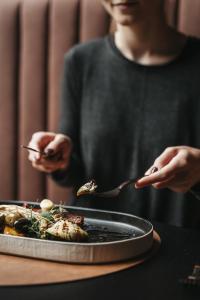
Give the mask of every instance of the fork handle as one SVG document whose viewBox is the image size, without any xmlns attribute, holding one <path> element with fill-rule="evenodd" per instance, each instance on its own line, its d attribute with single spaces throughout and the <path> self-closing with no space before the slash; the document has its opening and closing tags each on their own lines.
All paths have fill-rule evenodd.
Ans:
<svg viewBox="0 0 200 300">
<path fill-rule="evenodd" d="M 150 173 L 151 174 L 145 175 L 144 173 L 144 175 L 140 177 L 136 177 L 128 180 L 124 182 L 118 187 L 120 191 L 127 186 L 132 183 L 134 183 L 140 179 L 142 178 L 150 175 L 159 170 L 158 169 L 157 167 L 153 167 Z"/>
<path fill-rule="evenodd" d="M 130 184 L 136 182 L 138 179 L 138 177 L 136 177 L 131 179 L 130 179 L 124 182 L 118 187 L 120 191 Z"/>
</svg>

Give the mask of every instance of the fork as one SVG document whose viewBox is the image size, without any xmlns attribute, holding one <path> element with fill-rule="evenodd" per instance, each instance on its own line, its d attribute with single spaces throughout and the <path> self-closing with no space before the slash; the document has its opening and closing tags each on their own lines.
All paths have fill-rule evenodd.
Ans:
<svg viewBox="0 0 200 300">
<path fill-rule="evenodd" d="M 188 278 L 182 279 L 179 281 L 185 285 L 190 286 L 200 286 L 200 265 L 194 265 L 193 269 L 192 274 L 187 277 Z"/>
<path fill-rule="evenodd" d="M 132 183 L 135 183 L 138 179 L 138 177 L 136 178 L 137 177 L 130 179 L 126 181 L 125 181 L 115 188 L 111 190 L 103 192 L 94 192 L 93 194 L 94 196 L 110 198 L 110 197 L 114 197 L 118 196 L 121 192 L 123 190 Z"/>
<path fill-rule="evenodd" d="M 33 151 L 38 153 L 47 159 L 53 160 L 56 161 L 60 160 L 62 157 L 63 156 L 59 153 L 52 153 L 50 149 L 46 154 L 44 151 L 41 151 L 28 146 L 21 145 L 21 147 L 28 150 Z"/>
<path fill-rule="evenodd" d="M 96 184 L 94 180 L 92 180 L 79 188 L 79 189 L 77 192 L 77 196 L 86 195 L 91 195 L 95 196 L 108 198 L 117 197 L 121 192 L 123 190 L 132 183 L 136 183 L 135 182 L 140 179 L 137 177 L 130 179 L 123 182 L 118 186 L 111 190 L 103 192 L 96 192 L 95 189 L 97 188 Z M 157 171 L 158 171 L 158 169 L 157 167 L 153 167 L 150 174 L 142 176 L 141 178 L 149 175 Z"/>
<path fill-rule="evenodd" d="M 21 145 L 22 148 L 32 151 L 36 152 L 42 155 L 47 155 L 45 152 L 41 151 L 38 150 L 30 147 L 29 146 Z"/>
</svg>

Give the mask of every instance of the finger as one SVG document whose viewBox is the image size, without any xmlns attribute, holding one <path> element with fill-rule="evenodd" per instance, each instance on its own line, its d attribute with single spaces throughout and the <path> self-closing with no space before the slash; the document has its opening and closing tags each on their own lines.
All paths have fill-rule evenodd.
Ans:
<svg viewBox="0 0 200 300">
<path fill-rule="evenodd" d="M 168 179 L 165 170 L 163 170 L 164 168 L 158 171 L 154 174 L 147 176 L 144 177 L 139 179 L 135 184 L 135 188 L 143 188 L 143 187 L 151 185 L 157 183 L 155 182 L 160 182 Z"/>
<path fill-rule="evenodd" d="M 37 132 L 35 133 L 34 133 L 31 140 L 28 145 L 30 147 L 36 150 L 43 152 L 44 147 L 54 138 L 55 134 L 50 132 Z M 29 157 L 28 157 L 30 161 L 36 161 L 41 159 L 41 154 L 37 152 L 30 150 L 29 151 Z"/>
<path fill-rule="evenodd" d="M 56 135 L 53 140 L 49 143 L 45 149 L 44 148 L 45 153 L 52 155 L 55 153 L 61 151 L 59 150 L 63 150 L 63 146 L 64 144 L 66 149 L 71 143 L 71 139 L 66 136 L 62 134 L 56 134 Z"/>
<path fill-rule="evenodd" d="M 152 166 L 146 171 L 144 175 L 147 176 L 158 171 L 158 168 L 153 165 L 154 166 Z"/>
<path fill-rule="evenodd" d="M 187 185 L 189 186 L 185 185 L 181 185 L 179 186 L 175 186 L 169 187 L 169 189 L 175 192 L 180 193 L 185 193 L 189 191 L 191 187 L 192 186 Z"/>
<path fill-rule="evenodd" d="M 138 180 L 135 185 L 136 188 L 140 188 L 157 183 L 158 182 L 162 182 L 166 180 L 169 180 L 177 171 L 178 166 L 178 162 L 177 159 L 174 158 L 165 166 L 161 169 L 151 175 L 144 177 Z"/>
<path fill-rule="evenodd" d="M 43 156 L 41 156 L 41 158 L 37 160 L 32 161 L 32 165 L 37 168 L 38 166 L 40 170 L 42 166 L 42 170 L 47 170 L 52 172 L 56 170 L 63 169 L 65 169 L 67 167 L 68 163 L 68 161 L 61 159 L 59 160 L 49 159 Z"/>
<path fill-rule="evenodd" d="M 46 166 L 42 164 L 36 162 L 32 162 L 32 166 L 36 169 L 43 172 L 50 173 L 58 169 L 53 168 L 55 167 Z"/>
<path fill-rule="evenodd" d="M 33 134 L 31 139 L 28 145 L 28 147 L 30 147 L 39 151 L 40 150 L 39 147 L 40 141 L 44 138 L 45 134 L 45 132 L 41 132 L 43 131 L 39 132 L 36 132 Z"/>
<path fill-rule="evenodd" d="M 32 162 L 33 161 L 35 161 L 39 159 L 40 158 L 40 154 L 32 151 L 29 151 L 28 159 Z"/>
<path fill-rule="evenodd" d="M 178 147 L 167 147 L 164 152 L 158 157 L 156 159 L 154 162 L 153 166 L 150 167 L 145 173 L 145 175 L 150 175 L 152 173 L 152 169 L 155 167 L 157 167 L 159 169 L 163 168 L 166 165 L 177 155 L 178 151 Z"/>
<path fill-rule="evenodd" d="M 60 168 L 66 168 L 66 167 L 69 162 L 69 158 L 71 154 L 72 144 L 71 139 L 68 137 L 64 135 L 60 134 L 58 134 L 52 142 L 48 144 L 48 146 L 45 150 L 45 152 L 49 153 L 49 150 L 51 150 L 51 154 L 49 156 L 48 153 L 46 159 L 50 160 L 55 161 L 57 162 Z"/>
<path fill-rule="evenodd" d="M 172 179 L 167 181 L 154 184 L 153 185 L 154 188 L 159 189 L 167 188 L 175 192 L 180 193 L 184 193 L 190 190 L 191 186 L 190 185 L 182 184 L 177 184 L 177 182 Z"/>
<path fill-rule="evenodd" d="M 46 132 L 40 131 L 42 132 L 37 132 L 32 135 L 32 137 L 31 141 L 30 141 L 28 146 L 35 149 L 39 151 L 42 151 L 47 145 L 50 141 L 54 139 L 55 135 L 55 133 L 50 132 Z"/>
<path fill-rule="evenodd" d="M 154 184 L 152 184 L 153 187 L 157 189 L 168 188 L 174 185 L 176 181 L 174 181 L 175 175 L 174 175 L 169 178 L 169 179 L 161 181 L 162 182 L 158 182 Z"/>
</svg>

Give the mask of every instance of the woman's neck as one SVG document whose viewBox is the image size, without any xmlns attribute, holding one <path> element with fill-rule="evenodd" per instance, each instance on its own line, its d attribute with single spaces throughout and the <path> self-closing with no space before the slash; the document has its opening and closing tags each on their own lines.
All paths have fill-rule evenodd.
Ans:
<svg viewBox="0 0 200 300">
<path fill-rule="evenodd" d="M 117 26 L 117 30 L 115 33 L 115 41 L 116 45 L 125 57 L 129 59 L 145 65 L 159 64 L 163 64 L 168 62 L 172 60 L 180 54 L 184 46 L 186 41 L 186 37 L 168 26 L 162 19 L 156 20 L 148 24 L 148 22 L 141 24 L 136 24 L 132 26 L 123 26 L 119 24 Z"/>
</svg>

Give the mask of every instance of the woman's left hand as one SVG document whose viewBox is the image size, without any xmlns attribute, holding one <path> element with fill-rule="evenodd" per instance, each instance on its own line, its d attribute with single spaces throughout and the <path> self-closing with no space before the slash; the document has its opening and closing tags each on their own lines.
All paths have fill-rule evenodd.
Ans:
<svg viewBox="0 0 200 300">
<path fill-rule="evenodd" d="M 146 172 L 144 177 L 138 180 L 135 185 L 136 188 L 142 188 L 146 186 L 152 185 L 155 189 L 168 188 L 171 190 L 176 192 L 180 192 L 184 193 L 188 191 L 191 187 L 200 182 L 200 149 L 198 149 L 186 146 L 176 146 L 172 147 L 166 148 L 164 152 L 156 159 L 152 167 Z M 151 170 L 155 167 L 159 170 L 155 172 L 156 173 L 151 174 Z"/>
</svg>

